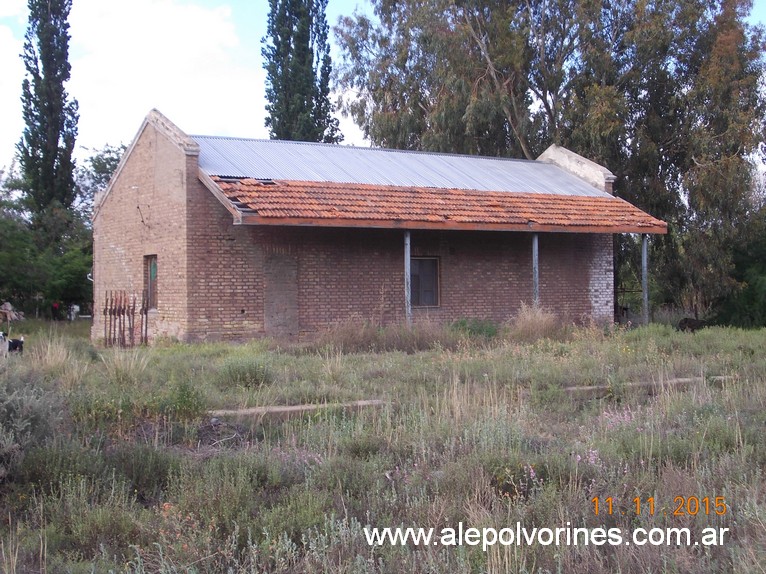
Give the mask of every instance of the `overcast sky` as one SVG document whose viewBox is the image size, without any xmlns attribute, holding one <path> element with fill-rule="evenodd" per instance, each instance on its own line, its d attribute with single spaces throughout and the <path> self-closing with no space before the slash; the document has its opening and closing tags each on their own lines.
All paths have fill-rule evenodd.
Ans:
<svg viewBox="0 0 766 574">
<path fill-rule="evenodd" d="M 81 158 L 89 156 L 88 150 L 130 142 L 148 111 L 155 107 L 188 134 L 269 137 L 265 127 L 264 74 L 261 57 L 261 39 L 265 34 L 268 0 L 74 0 L 70 18 L 70 47 L 71 79 L 66 86 L 69 94 L 78 100 L 80 112 L 77 156 Z M 0 170 L 10 164 L 23 129 L 20 99 L 24 69 L 20 58 L 27 21 L 27 0 L 0 0 Z M 333 26 L 340 14 L 351 14 L 357 6 L 367 10 L 367 0 L 328 0 L 327 20 Z M 340 121 L 346 143 L 365 145 L 359 132 L 348 119 Z M 766 0 L 754 0 L 753 21 L 766 23 Z"/>
<path fill-rule="evenodd" d="M 77 155 L 82 158 L 89 155 L 84 148 L 100 148 L 107 144 L 130 143 L 146 114 L 155 107 L 188 134 L 269 137 L 265 126 L 265 74 L 262 67 L 261 39 L 266 33 L 267 0 L 74 0 L 69 19 L 71 78 L 66 87 L 69 94 L 78 100 L 80 113 Z M 24 69 L 20 58 L 27 21 L 27 0 L 0 0 L 0 169 L 10 164 L 23 129 L 20 98 Z M 327 15 L 329 23 L 334 24 L 340 14 L 351 14 L 357 5 L 365 6 L 365 0 L 329 0 Z M 350 120 L 341 120 L 346 143 L 365 144 Z"/>
</svg>

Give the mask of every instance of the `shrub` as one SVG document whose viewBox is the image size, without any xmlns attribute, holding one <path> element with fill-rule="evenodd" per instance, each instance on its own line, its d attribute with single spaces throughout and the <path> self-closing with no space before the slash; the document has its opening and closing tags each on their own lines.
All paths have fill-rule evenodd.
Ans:
<svg viewBox="0 0 766 574">
<path fill-rule="evenodd" d="M 45 442 L 53 434 L 62 414 L 63 405 L 60 397 L 55 391 L 43 389 L 39 386 L 28 386 L 12 372 L 0 379 L 0 480 L 12 474 L 17 468 L 25 453 L 30 449 Z"/>
<path fill-rule="evenodd" d="M 108 479 L 79 476 L 68 476 L 63 478 L 55 492 L 40 497 L 40 509 L 42 525 L 49 524 L 45 533 L 45 544 L 49 553 L 61 556 L 67 554 L 91 559 L 103 552 L 122 561 L 128 555 L 130 544 L 146 544 L 143 534 L 152 534 L 150 529 L 143 526 L 147 522 L 148 514 L 138 507 L 125 482 L 113 473 Z"/>
<path fill-rule="evenodd" d="M 257 388 L 262 386 L 271 384 L 274 380 L 274 376 L 268 364 L 261 357 L 240 357 L 234 356 L 225 359 L 219 367 L 215 381 L 217 386 L 223 390 L 239 387 L 248 388 Z"/>
<path fill-rule="evenodd" d="M 169 416 L 173 421 L 186 421 L 198 418 L 205 413 L 207 406 L 201 392 L 191 383 L 187 381 L 171 384 L 168 394 L 164 398 L 160 399 L 159 410 L 158 414 Z"/>
<path fill-rule="evenodd" d="M 95 484 L 104 484 L 111 478 L 111 470 L 104 459 L 103 452 L 96 448 L 87 448 L 76 442 L 70 440 L 57 438 L 49 444 L 30 449 L 20 466 L 19 473 L 19 482 L 32 485 L 44 493 L 57 493 L 67 478 L 76 477 L 86 477 Z"/>
<path fill-rule="evenodd" d="M 149 356 L 145 349 L 134 349 L 130 350 L 114 349 L 101 355 L 101 359 L 105 370 L 108 381 L 119 388 L 134 387 L 143 381 L 146 373 L 149 362 Z"/>
<path fill-rule="evenodd" d="M 541 307 L 529 306 L 522 302 L 519 310 L 507 326 L 506 335 L 511 340 L 521 342 L 533 342 L 544 338 L 555 339 L 565 338 L 566 332 L 565 328 L 555 314 Z"/>
<path fill-rule="evenodd" d="M 304 535 L 312 529 L 322 525 L 327 515 L 331 514 L 332 504 L 332 498 L 325 492 L 313 492 L 304 488 L 303 484 L 290 489 L 283 502 L 266 511 L 262 518 L 263 531 L 273 538 L 278 538 L 283 534 L 296 544 L 300 544 Z"/>
<path fill-rule="evenodd" d="M 164 492 L 168 485 L 171 476 L 179 472 L 181 465 L 181 460 L 179 456 L 164 449 L 159 449 L 144 445 L 127 443 L 119 446 L 106 456 L 106 462 L 116 470 L 119 475 L 124 476 L 130 489 L 134 494 L 138 501 L 145 504 L 157 502 L 161 499 Z"/>
<path fill-rule="evenodd" d="M 114 393 L 103 390 L 78 389 L 69 394 L 67 401 L 71 418 L 76 428 L 82 432 L 109 432 L 111 425 L 124 426 L 132 424 L 136 413 L 141 408 L 133 400 L 135 393 L 120 392 Z M 136 399 L 145 399 L 146 397 L 137 396 Z"/>
<path fill-rule="evenodd" d="M 491 321 L 487 320 L 472 318 L 464 318 L 453 322 L 449 327 L 453 330 L 471 337 L 476 337 L 486 339 L 494 339 L 499 333 L 498 325 Z"/>
<path fill-rule="evenodd" d="M 419 321 L 412 325 L 401 323 L 381 326 L 369 321 L 357 317 L 336 323 L 321 334 L 309 349 L 316 350 L 331 348 L 337 348 L 346 353 L 357 353 L 399 351 L 411 354 L 416 352 L 437 349 L 456 349 L 465 337 L 458 331 L 432 321 Z"/>
<path fill-rule="evenodd" d="M 233 456 L 221 455 L 200 462 L 184 461 L 179 472 L 171 475 L 168 486 L 170 498 L 176 500 L 179 512 L 195 514 L 205 522 L 216 520 L 231 527 L 235 521 L 243 527 L 247 525 L 252 510 L 257 507 L 257 496 L 262 488 L 276 479 L 271 473 L 278 474 L 278 469 L 269 465 L 265 457 L 239 454 Z"/>
</svg>

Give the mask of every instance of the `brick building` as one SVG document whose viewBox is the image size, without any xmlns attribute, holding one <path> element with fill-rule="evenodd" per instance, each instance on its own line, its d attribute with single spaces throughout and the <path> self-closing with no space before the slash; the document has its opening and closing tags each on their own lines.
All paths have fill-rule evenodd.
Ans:
<svg viewBox="0 0 766 574">
<path fill-rule="evenodd" d="M 94 212 L 94 340 L 104 336 L 106 294 L 117 290 L 144 296 L 148 309 L 148 334 L 188 341 L 245 339 L 269 334 L 277 337 L 310 335 L 337 321 L 357 317 L 387 323 L 428 318 L 443 322 L 463 317 L 507 321 L 523 303 L 537 303 L 567 319 L 613 320 L 613 233 L 666 233 L 666 225 L 610 193 L 614 178 L 608 170 L 555 145 L 535 161 L 512 160 L 263 140 L 188 136 L 155 109 L 146 118 L 105 191 L 97 197 Z"/>
</svg>

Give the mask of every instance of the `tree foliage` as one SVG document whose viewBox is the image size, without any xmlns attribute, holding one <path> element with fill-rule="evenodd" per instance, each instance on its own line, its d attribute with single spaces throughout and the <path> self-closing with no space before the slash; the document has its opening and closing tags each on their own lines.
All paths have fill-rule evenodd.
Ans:
<svg viewBox="0 0 766 574">
<path fill-rule="evenodd" d="M 734 269 L 733 276 L 738 283 L 737 288 L 725 298 L 717 313 L 716 320 L 720 323 L 731 324 L 745 328 L 760 327 L 766 327 L 766 207 L 761 207 L 754 217 L 751 232 L 742 249 L 737 250 L 734 255 L 733 265 Z"/>
<path fill-rule="evenodd" d="M 0 179 L 0 267 L 3 271 L 0 276 L 0 302 L 13 301 L 16 306 L 20 306 L 19 302 L 26 300 L 34 290 L 36 247 L 33 235 L 19 203 L 6 187 L 8 179 Z"/>
<path fill-rule="evenodd" d="M 72 157 L 77 134 L 78 106 L 76 100 L 69 98 L 65 86 L 70 76 L 70 66 L 68 60 L 69 26 L 67 22 L 72 0 L 28 0 L 29 18 L 22 59 L 27 73 L 22 85 L 22 99 L 25 127 L 22 138 L 17 147 L 21 171 L 21 187 L 28 208 L 35 217 L 56 205 L 67 210 L 77 198 L 74 177 L 75 163 Z"/>
<path fill-rule="evenodd" d="M 427 2 L 381 0 L 373 3 L 375 20 L 363 14 L 342 18 L 336 32 L 343 56 L 338 76 L 340 88 L 350 96 L 341 102 L 344 111 L 350 114 L 374 145 L 390 148 L 475 153 L 487 155 L 518 155 L 519 145 L 513 138 L 504 116 L 504 99 L 478 80 L 477 70 L 481 67 L 479 48 L 473 44 L 467 29 L 450 0 Z"/>
<path fill-rule="evenodd" d="M 85 166 L 77 168 L 75 178 L 78 191 L 78 198 L 74 207 L 86 220 L 90 219 L 93 207 L 94 198 L 97 193 L 102 192 L 106 189 L 113 174 L 116 170 L 123 155 L 127 148 L 124 144 L 114 146 L 107 144 L 103 148 L 90 150 L 93 154 L 85 160 Z"/>
<path fill-rule="evenodd" d="M 345 96 L 341 104 L 376 146 L 533 158 L 554 142 L 609 167 L 616 174 L 615 193 L 669 223 L 670 234 L 652 240 L 653 274 L 660 286 L 656 299 L 704 313 L 742 283 L 734 273 L 734 254 L 746 239 L 754 211 L 752 155 L 764 137 L 765 94 L 759 83 L 764 77 L 763 30 L 746 24 L 751 0 L 395 0 L 372 0 L 375 18 L 359 14 L 341 19 L 335 31 L 343 53 L 337 80 Z M 629 236 L 618 238 L 618 270 L 637 256 L 638 242 Z"/>
<path fill-rule="evenodd" d="M 270 10 L 267 23 L 267 37 L 263 39 L 262 53 L 267 74 L 266 97 L 268 101 L 266 125 L 274 139 L 336 143 L 342 139 L 338 127 L 338 120 L 332 116 L 334 110 L 330 97 L 331 62 L 328 39 L 329 28 L 325 16 L 327 0 L 269 0 Z"/>
<path fill-rule="evenodd" d="M 33 221 L 25 200 L 18 194 L 20 175 L 13 170 L 5 177 L 0 177 L 0 269 L 7 270 L 0 275 L 0 301 L 10 301 L 17 307 L 31 312 L 42 308 L 45 313 L 52 302 L 63 303 L 63 308 L 73 303 L 85 306 L 92 300 L 92 286 L 87 277 L 92 267 L 92 233 L 90 223 L 90 212 L 94 194 L 104 190 L 119 162 L 125 147 L 105 145 L 102 149 L 98 149 L 77 168 L 77 203 L 67 210 L 55 202 Z M 58 238 L 55 242 L 40 241 L 40 226 Z"/>
<path fill-rule="evenodd" d="M 94 194 L 105 188 L 125 148 L 109 146 L 94 151 L 82 167 L 76 167 L 72 157 L 77 131 L 77 103 L 69 98 L 64 87 L 69 78 L 68 47 L 69 38 L 67 18 L 71 7 L 71 0 L 29 0 L 29 22 L 22 57 L 27 74 L 22 86 L 22 99 L 25 128 L 18 147 L 18 169 L 14 167 L 0 178 L 0 266 L 4 271 L 0 276 L 0 300 L 9 300 L 17 307 L 30 311 L 46 310 L 55 301 L 61 309 L 72 303 L 87 305 L 92 299 L 92 289 L 87 277 L 92 267 L 92 238 L 90 215 Z"/>
</svg>

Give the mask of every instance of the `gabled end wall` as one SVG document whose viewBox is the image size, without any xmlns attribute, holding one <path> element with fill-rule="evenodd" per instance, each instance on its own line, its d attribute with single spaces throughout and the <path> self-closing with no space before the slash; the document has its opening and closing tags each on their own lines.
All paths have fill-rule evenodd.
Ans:
<svg viewBox="0 0 766 574">
<path fill-rule="evenodd" d="M 96 198 L 93 221 L 94 251 L 94 319 L 91 336 L 94 341 L 104 339 L 104 307 L 108 291 L 125 291 L 130 296 L 136 296 L 139 308 L 145 286 L 144 272 L 145 257 L 157 255 L 157 307 L 149 311 L 149 335 L 151 339 L 161 337 L 184 339 L 188 329 L 187 296 L 187 255 L 186 251 L 187 221 L 187 184 L 190 178 L 197 179 L 198 146 L 156 110 L 147 116 L 133 142 L 124 155 L 106 191 Z M 135 330 L 139 330 L 140 318 L 137 313 Z"/>
</svg>

